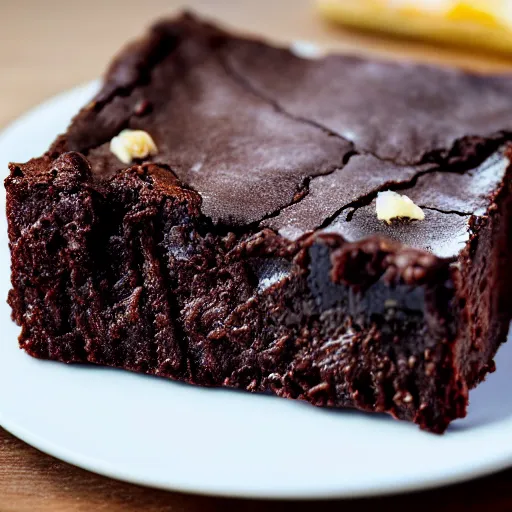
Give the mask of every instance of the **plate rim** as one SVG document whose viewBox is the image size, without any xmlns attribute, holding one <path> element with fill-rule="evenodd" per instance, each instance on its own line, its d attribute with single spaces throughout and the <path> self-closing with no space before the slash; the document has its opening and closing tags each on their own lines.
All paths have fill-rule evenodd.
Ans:
<svg viewBox="0 0 512 512">
<path fill-rule="evenodd" d="M 228 489 L 221 486 L 209 486 L 203 484 L 202 488 L 192 484 L 188 485 L 173 485 L 165 486 L 140 477 L 136 477 L 127 472 L 123 474 L 119 470 L 97 463 L 83 455 L 75 455 L 71 452 L 28 432 L 28 430 L 5 421 L 0 410 L 0 426 L 12 435 L 45 454 L 69 464 L 96 474 L 119 481 L 170 492 L 182 492 L 190 494 L 223 498 L 274 500 L 282 501 L 291 500 L 311 501 L 316 500 L 352 499 L 387 497 L 439 489 L 469 481 L 481 477 L 509 468 L 512 463 L 512 455 L 503 456 L 503 460 L 489 461 L 475 469 L 468 469 L 448 475 L 434 477 L 421 481 L 412 481 L 405 484 L 388 485 L 353 489 L 352 491 L 328 491 L 322 490 L 318 492 L 286 492 L 265 490 L 264 494 L 256 489 Z"/>
</svg>

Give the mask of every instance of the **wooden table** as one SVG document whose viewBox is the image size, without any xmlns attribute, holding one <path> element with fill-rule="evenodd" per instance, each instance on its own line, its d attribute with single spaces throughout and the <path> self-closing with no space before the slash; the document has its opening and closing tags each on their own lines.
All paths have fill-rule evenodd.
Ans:
<svg viewBox="0 0 512 512">
<path fill-rule="evenodd" d="M 182 3 L 171 0 L 0 0 L 0 127 L 49 96 L 100 75 L 111 56 L 125 41 L 140 33 L 145 25 L 158 16 L 175 12 Z M 0 429 L 0 511 L 142 511 L 217 511 L 307 509 L 319 508 L 317 503 L 244 502 L 162 492 L 113 481 L 73 467 L 42 454 Z M 502 57 L 431 47 L 418 43 L 384 39 L 378 36 L 350 32 L 326 25 L 317 18 L 309 0 L 197 0 L 187 2 L 192 8 L 240 29 L 262 34 L 282 42 L 298 39 L 313 40 L 335 49 L 459 65 L 478 70 L 512 71 L 512 61 Z M 365 501 L 331 502 L 322 504 L 323 510 L 393 509 L 399 511 L 437 510 L 498 511 L 512 510 L 512 470 L 477 481 L 444 489 L 406 496 Z"/>
</svg>

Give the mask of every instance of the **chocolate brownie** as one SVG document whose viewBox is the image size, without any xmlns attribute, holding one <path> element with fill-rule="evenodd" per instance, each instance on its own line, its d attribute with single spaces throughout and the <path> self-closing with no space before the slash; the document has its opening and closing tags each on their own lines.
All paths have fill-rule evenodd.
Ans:
<svg viewBox="0 0 512 512">
<path fill-rule="evenodd" d="M 20 346 L 32 356 L 68 362 L 88 362 L 157 375 L 205 386 L 223 386 L 305 400 L 315 405 L 384 412 L 433 432 L 443 432 L 451 421 L 466 414 L 468 391 L 494 369 L 493 357 L 506 336 L 511 318 L 512 184 L 509 142 L 512 138 L 512 77 L 480 76 L 457 70 L 336 55 L 310 60 L 256 40 L 237 37 L 188 15 L 156 24 L 145 37 L 128 46 L 112 63 L 99 94 L 80 112 L 47 153 L 24 164 L 11 164 L 6 184 L 13 285 L 8 299 L 16 322 L 21 326 Z M 420 221 L 400 217 L 385 223 L 376 216 L 376 198 L 385 190 L 408 196 L 422 213 Z M 144 139 L 127 158 L 114 144 L 136 134 Z"/>
</svg>

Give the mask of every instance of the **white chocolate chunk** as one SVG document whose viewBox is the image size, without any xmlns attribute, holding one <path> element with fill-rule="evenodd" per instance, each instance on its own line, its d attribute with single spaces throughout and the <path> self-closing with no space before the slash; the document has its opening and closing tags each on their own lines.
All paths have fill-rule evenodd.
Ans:
<svg viewBox="0 0 512 512">
<path fill-rule="evenodd" d="M 135 130 L 125 129 L 110 141 L 110 151 L 122 162 L 129 165 L 135 159 L 141 159 L 151 155 L 155 155 L 158 151 L 155 143 L 150 135 L 146 132 L 142 130 Z"/>
<path fill-rule="evenodd" d="M 405 195 L 401 195 L 393 191 L 378 192 L 376 203 L 376 208 L 377 218 L 388 223 L 393 219 L 398 218 L 405 218 L 417 220 L 424 220 L 425 216 L 423 210 L 413 202 L 410 198 Z"/>
<path fill-rule="evenodd" d="M 304 59 L 313 60 L 319 59 L 325 55 L 325 51 L 321 47 L 314 43 L 307 41 L 302 41 L 298 40 L 293 42 L 290 46 L 290 51 L 296 56 Z"/>
</svg>

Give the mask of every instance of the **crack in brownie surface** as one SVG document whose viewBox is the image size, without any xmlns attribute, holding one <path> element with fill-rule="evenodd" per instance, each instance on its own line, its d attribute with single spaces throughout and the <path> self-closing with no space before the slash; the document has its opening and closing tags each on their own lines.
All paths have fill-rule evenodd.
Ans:
<svg viewBox="0 0 512 512">
<path fill-rule="evenodd" d="M 306 119 L 352 142 L 356 149 L 401 165 L 411 165 L 421 163 L 443 155 L 459 140 L 482 137 L 488 139 L 502 138 L 504 132 L 509 132 L 512 113 L 509 97 L 511 90 L 510 79 L 499 76 L 480 76 L 453 69 L 403 63 L 393 63 L 350 56 L 334 55 L 319 59 L 302 59 L 285 50 L 249 41 L 235 39 L 229 42 L 225 53 L 229 66 L 255 90 L 295 117 Z"/>
<path fill-rule="evenodd" d="M 357 187 L 349 200 L 342 195 L 331 200 L 340 211 L 362 195 L 375 193 L 387 186 L 410 180 L 433 161 L 439 165 L 438 172 L 449 172 L 452 166 L 471 164 L 499 147 L 504 140 L 502 119 L 508 114 L 498 109 L 506 99 L 508 82 L 495 79 L 500 86 L 487 86 L 483 91 L 494 98 L 483 116 L 469 108 L 484 86 L 482 78 L 425 67 L 417 68 L 376 62 L 370 63 L 351 58 L 322 59 L 318 62 L 305 61 L 284 50 L 263 46 L 256 42 L 234 39 L 214 28 L 185 22 L 176 26 L 157 25 L 148 38 L 119 56 L 111 68 L 106 85 L 90 109 L 78 115 L 65 137 L 64 148 L 82 152 L 94 163 L 93 172 L 100 176 L 119 170 L 123 166 L 109 150 L 109 142 L 123 128 L 147 129 L 157 141 L 159 153 L 154 160 L 168 165 L 183 182 L 200 193 L 203 201 L 202 211 L 215 222 L 240 227 L 280 216 L 286 208 L 300 202 L 308 196 L 312 181 L 327 182 L 331 187 L 346 188 L 345 183 L 364 182 L 364 190 Z M 373 132 L 373 137 L 389 149 L 388 139 L 393 126 L 412 144 L 416 142 L 421 156 L 410 158 L 373 152 L 324 122 L 324 114 L 337 112 L 336 119 L 346 120 L 349 132 L 363 121 L 352 113 L 358 106 L 345 106 L 346 97 L 354 101 L 358 95 L 343 91 L 347 81 L 351 89 L 370 89 L 376 74 L 381 78 L 386 95 L 374 86 L 367 100 L 382 102 L 382 109 L 376 109 L 365 133 Z M 451 87 L 443 103 L 461 97 L 458 110 L 440 119 L 429 78 L 425 78 L 427 91 L 417 88 L 417 76 L 424 72 L 441 82 L 448 76 Z M 295 236 L 327 224 L 332 212 L 321 219 L 300 212 L 301 205 L 289 210 L 296 220 L 304 217 L 302 226 L 290 226 L 282 234 Z M 426 118 L 430 118 L 431 131 L 443 126 L 447 134 L 447 145 L 439 146 L 432 133 L 418 133 L 409 126 L 411 120 L 420 126 Z M 480 122 L 469 135 L 463 129 L 470 113 Z M 398 102 L 407 103 L 407 114 L 392 108 Z M 149 104 L 147 111 L 137 116 L 137 107 L 143 103 Z M 321 178 L 334 173 L 339 178 L 335 184 Z M 280 230 L 278 219 L 263 224 Z M 266 67 L 260 56 L 265 54 L 273 65 Z M 299 110 L 303 108 L 321 108 L 320 113 Z M 463 90 L 456 95 L 453 90 L 458 82 Z M 407 146 L 397 134 L 397 145 Z M 493 132 L 485 139 L 478 132 Z M 414 102 L 408 97 L 412 94 L 421 99 Z M 315 75 L 326 76 L 325 84 Z M 339 78 L 327 80 L 329 73 Z"/>
<path fill-rule="evenodd" d="M 351 148 L 350 144 L 329 136 L 319 129 L 289 118 L 230 78 L 226 72 L 209 40 L 200 33 L 186 38 L 153 68 L 147 85 L 138 84 L 127 96 L 115 96 L 98 110 L 85 111 L 78 116 L 65 139 L 66 149 L 85 152 L 93 165 L 93 171 L 103 176 L 123 166 L 109 150 L 109 141 L 123 128 L 143 129 L 149 132 L 156 141 L 160 153 L 153 160 L 167 164 L 182 181 L 200 193 L 203 213 L 218 222 L 240 226 L 256 222 L 293 202 L 296 195 L 311 176 L 329 173 L 342 166 L 345 155 Z M 132 112 L 143 101 L 149 102 L 152 110 L 141 117 Z M 91 126 L 96 135 L 94 141 L 89 141 Z M 125 73 L 121 59 L 116 70 Z M 133 63 L 127 58 L 125 65 L 129 66 Z"/>
<path fill-rule="evenodd" d="M 6 183 L 13 284 L 9 297 L 14 319 L 21 325 L 20 346 L 35 357 L 109 365 L 209 386 L 227 386 L 305 400 L 316 405 L 385 412 L 438 433 L 467 411 L 468 391 L 493 369 L 492 357 L 506 336 L 512 308 L 508 297 L 512 207 L 508 139 L 512 124 L 511 79 L 494 77 L 488 80 L 461 72 L 411 65 L 373 62 L 349 57 L 329 57 L 312 63 L 260 42 L 238 38 L 187 15 L 179 19 L 160 23 L 116 58 L 97 97 L 76 116 L 69 128 L 44 155 L 25 164 L 13 164 Z M 386 188 L 404 193 L 426 210 L 424 221 L 383 223 L 376 219 L 374 198 Z M 110 150 L 109 141 L 125 128 L 145 130 L 155 141 L 158 153 L 126 166 Z M 490 101 L 474 103 L 479 93 Z"/>
</svg>

